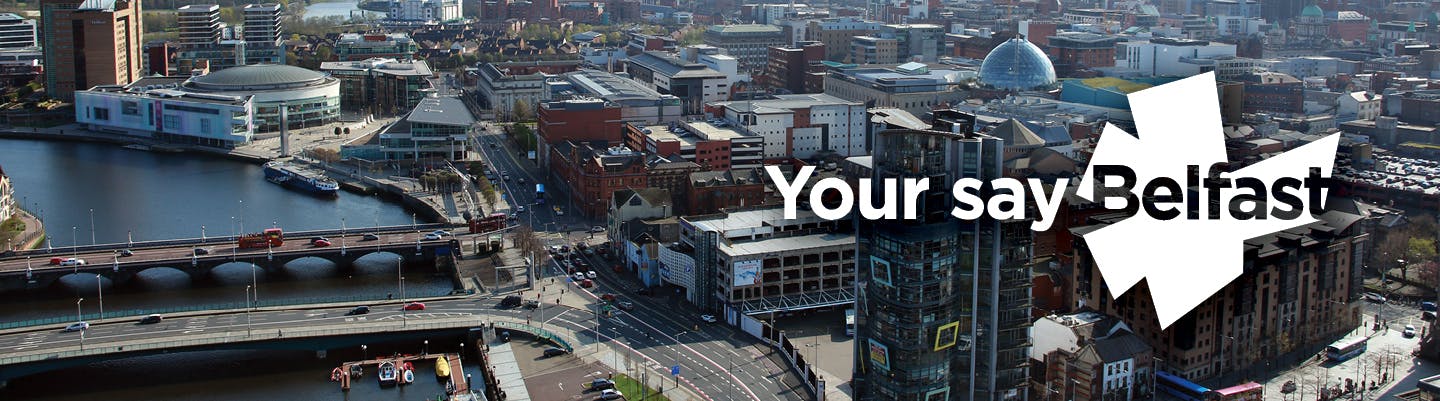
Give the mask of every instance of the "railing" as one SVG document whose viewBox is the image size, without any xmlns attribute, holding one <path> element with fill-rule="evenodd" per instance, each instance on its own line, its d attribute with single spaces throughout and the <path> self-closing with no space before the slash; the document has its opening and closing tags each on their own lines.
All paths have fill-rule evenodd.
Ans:
<svg viewBox="0 0 1440 401">
<path fill-rule="evenodd" d="M 538 338 L 550 341 L 556 344 L 568 352 L 573 352 L 573 348 L 568 341 L 557 335 L 549 331 L 531 326 L 517 323 L 502 321 L 497 321 L 493 323 L 495 327 L 509 330 L 520 331 L 536 336 Z"/>
<path fill-rule="evenodd" d="M 48 249 L 38 249 L 15 252 L 14 256 L 8 256 L 0 260 L 16 259 L 19 257 L 35 255 L 47 255 L 57 253 L 86 252 L 101 250 L 134 249 L 167 247 L 179 245 L 221 243 L 238 241 L 238 236 L 224 235 L 226 236 L 207 236 L 203 239 L 196 238 L 146 241 L 123 243 L 55 247 Z M 285 232 L 286 237 L 303 237 L 348 234 L 375 233 L 379 234 L 421 230 L 431 230 L 451 227 L 447 224 L 441 223 L 426 223 L 424 224 L 388 226 L 378 227 L 356 227 L 343 230 L 337 229 Z"/>
<path fill-rule="evenodd" d="M 100 319 L 107 319 L 133 317 L 155 314 L 202 311 L 218 311 L 243 312 L 247 307 L 244 302 L 201 304 L 161 308 L 108 311 L 103 314 L 93 313 L 76 316 L 65 316 L 0 323 L 0 330 L 18 328 L 49 325 L 65 325 L 79 321 L 94 321 Z M 377 295 L 358 295 L 323 297 L 285 298 L 253 302 L 253 307 L 269 307 L 337 303 L 348 303 L 385 300 Z M 450 295 L 453 293 L 438 291 L 432 294 L 419 294 L 416 298 L 434 297 Z"/>
</svg>

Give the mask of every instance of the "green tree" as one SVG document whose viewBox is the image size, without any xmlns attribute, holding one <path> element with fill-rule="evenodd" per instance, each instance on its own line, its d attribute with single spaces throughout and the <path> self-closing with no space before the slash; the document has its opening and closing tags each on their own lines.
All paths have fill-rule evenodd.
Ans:
<svg viewBox="0 0 1440 401">
<path fill-rule="evenodd" d="M 531 120 L 533 116 L 531 105 L 523 99 L 516 99 L 512 105 L 511 114 L 513 121 L 522 122 Z"/>
</svg>

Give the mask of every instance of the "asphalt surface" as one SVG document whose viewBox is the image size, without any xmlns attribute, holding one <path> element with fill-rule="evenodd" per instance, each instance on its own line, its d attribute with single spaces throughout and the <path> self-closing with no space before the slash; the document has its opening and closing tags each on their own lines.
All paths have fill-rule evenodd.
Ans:
<svg viewBox="0 0 1440 401">
<path fill-rule="evenodd" d="M 61 248 L 56 248 L 54 253 L 29 257 L 18 257 L 0 260 L 0 271 L 22 271 L 29 267 L 36 271 L 51 269 L 73 269 L 73 266 L 61 266 L 50 264 L 52 258 L 66 258 L 77 257 L 86 261 L 88 265 L 110 265 L 117 262 L 122 268 L 128 263 L 187 259 L 191 258 L 196 249 L 207 249 L 209 254 L 195 256 L 201 258 L 264 255 L 270 252 L 284 252 L 306 250 L 318 248 L 310 243 L 310 237 L 303 238 L 286 238 L 282 246 L 270 248 L 239 249 L 235 242 L 215 240 L 207 243 L 188 246 L 149 248 L 137 248 L 132 250 L 133 256 L 123 257 L 111 250 L 91 252 L 70 253 Z M 329 248 L 339 248 L 343 245 L 350 248 L 362 248 L 366 246 L 389 245 L 400 243 L 414 243 L 418 240 L 427 243 L 432 242 L 423 239 L 424 234 L 433 231 L 378 234 L 379 240 L 363 241 L 364 229 L 356 229 L 356 233 L 350 233 L 345 236 L 327 236 L 332 243 Z"/>
</svg>

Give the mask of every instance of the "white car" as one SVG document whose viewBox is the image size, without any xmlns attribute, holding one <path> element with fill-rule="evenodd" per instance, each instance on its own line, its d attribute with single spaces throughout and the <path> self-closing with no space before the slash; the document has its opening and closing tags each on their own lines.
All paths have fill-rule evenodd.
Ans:
<svg viewBox="0 0 1440 401">
<path fill-rule="evenodd" d="M 586 277 L 592 279 L 598 278 L 596 272 L 592 270 L 585 273 Z"/>
<path fill-rule="evenodd" d="M 526 210 L 524 206 L 522 205 L 516 207 L 516 213 L 524 213 Z"/>
<path fill-rule="evenodd" d="M 574 273 L 574 276 L 577 281 L 585 280 L 586 278 L 585 274 L 583 273 L 578 272 Z"/>
<path fill-rule="evenodd" d="M 714 323 L 718 321 L 715 316 L 706 314 L 708 315 L 700 315 L 700 319 L 705 322 L 710 323 Z"/>
<path fill-rule="evenodd" d="M 60 266 L 83 266 L 87 264 L 84 259 L 72 258 L 68 258 L 61 261 Z"/>
<path fill-rule="evenodd" d="M 598 233 L 605 232 L 606 230 L 607 229 L 603 226 L 595 226 L 591 227 L 590 232 L 594 233 Z"/>
<path fill-rule="evenodd" d="M 68 325 L 63 331 L 68 332 L 83 331 L 89 328 L 89 324 L 86 322 L 79 322 Z"/>
<path fill-rule="evenodd" d="M 1412 325 L 1406 325 L 1403 332 L 1404 337 L 1410 338 L 1416 336 L 1416 328 Z"/>
<path fill-rule="evenodd" d="M 434 233 L 428 233 L 424 235 L 424 239 L 427 240 L 439 240 L 443 237 Z"/>
<path fill-rule="evenodd" d="M 624 400 L 624 395 L 620 391 L 612 389 L 606 389 L 602 390 L 597 400 Z"/>
<path fill-rule="evenodd" d="M 453 234 L 447 231 L 443 230 L 436 230 L 431 233 L 439 236 L 444 237 L 453 235 Z"/>
</svg>

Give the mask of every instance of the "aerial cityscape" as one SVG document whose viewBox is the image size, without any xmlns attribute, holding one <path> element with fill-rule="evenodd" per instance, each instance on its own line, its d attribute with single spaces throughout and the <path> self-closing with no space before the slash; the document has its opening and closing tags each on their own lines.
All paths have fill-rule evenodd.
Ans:
<svg viewBox="0 0 1440 401">
<path fill-rule="evenodd" d="M 1438 400 L 1440 393 L 1440 1 L 1358 0 L 788 0 L 306 0 L 269 3 L 150 0 L 0 0 L 0 396 L 3 400 L 634 400 L 715 401 Z M 1174 135 L 1143 120 L 1142 106 L 1131 95 L 1196 77 L 1213 82 L 1226 172 L 1262 165 L 1293 149 L 1337 137 L 1339 143 L 1317 221 L 1244 240 L 1240 275 L 1174 322 L 1161 322 L 1150 285 L 1105 282 L 1096 233 L 1134 216 L 1078 189 L 1104 137 Z M 1056 211 L 1039 230 L 1033 214 L 953 218 L 952 181 L 1024 179 L 1059 203 L 1015 205 Z M 902 193 L 918 202 L 899 208 L 904 217 L 869 218 L 870 208 Z M 1200 191 L 1221 177 L 1201 167 L 1170 195 Z M 1154 232 L 1149 240 L 1185 243 L 1205 233 Z M 1160 270 L 1185 261 L 1178 253 L 1145 261 Z M 930 188 L 902 189 L 888 179 L 930 179 Z"/>
</svg>

